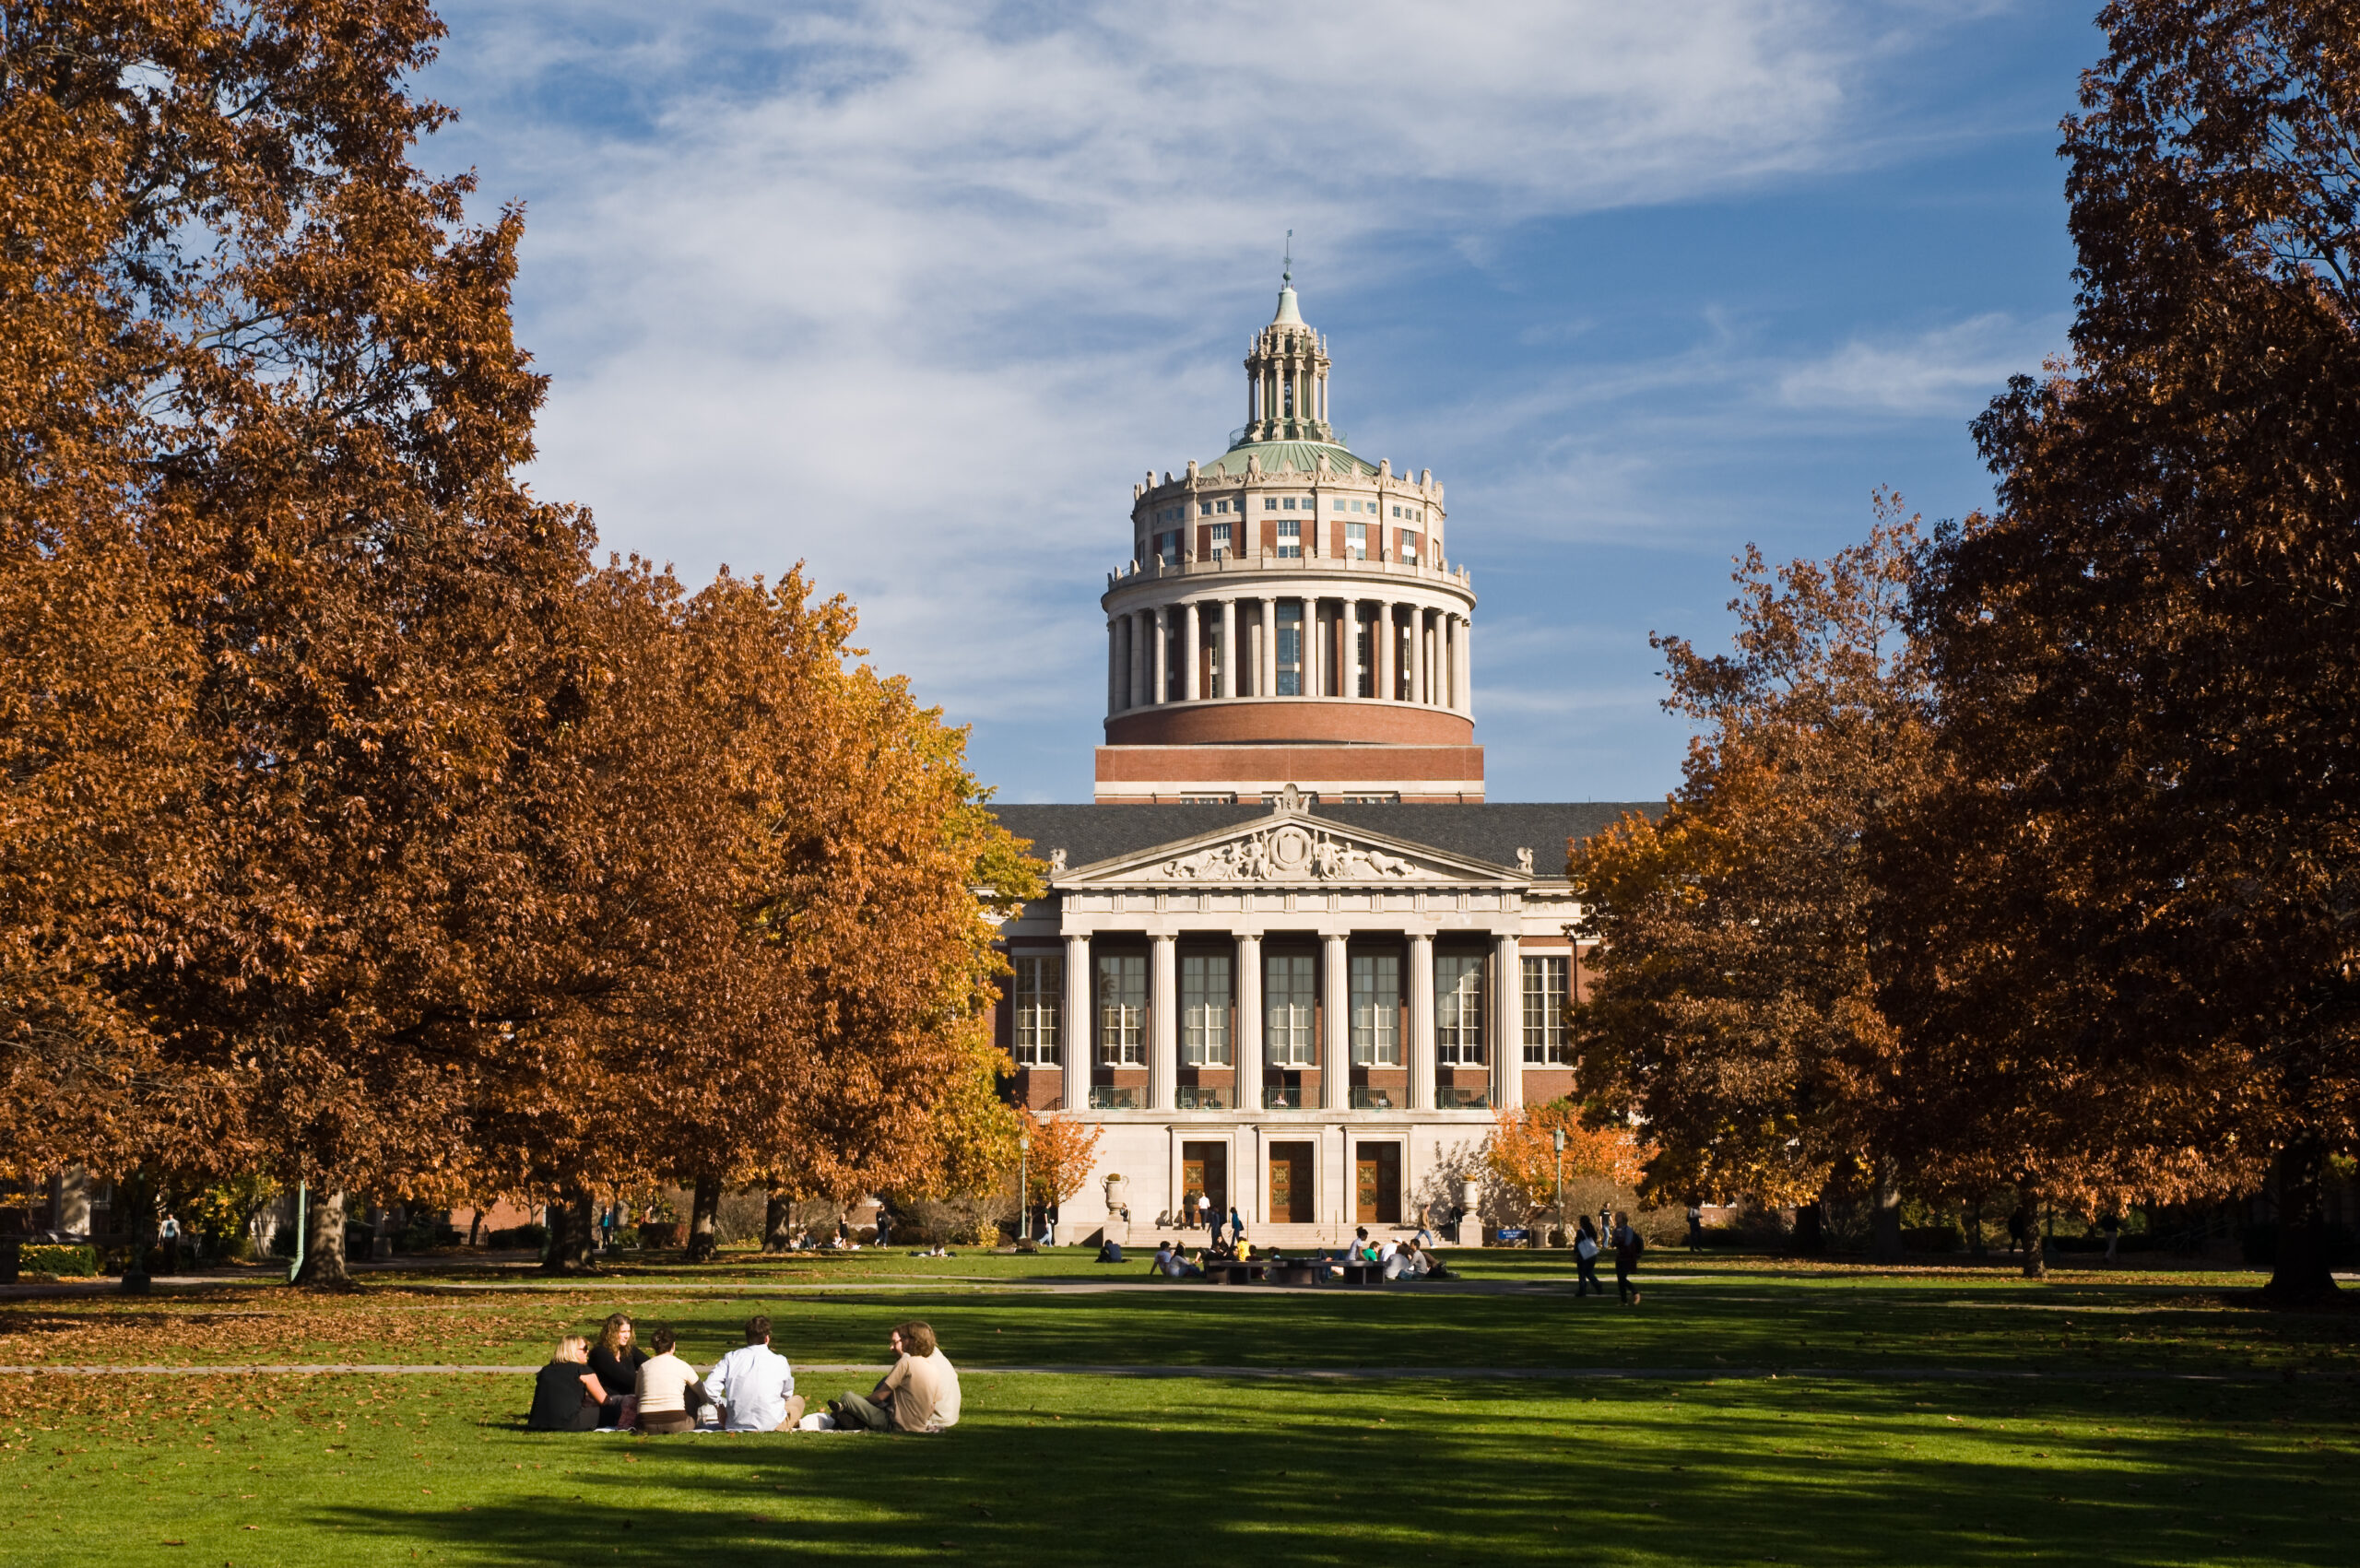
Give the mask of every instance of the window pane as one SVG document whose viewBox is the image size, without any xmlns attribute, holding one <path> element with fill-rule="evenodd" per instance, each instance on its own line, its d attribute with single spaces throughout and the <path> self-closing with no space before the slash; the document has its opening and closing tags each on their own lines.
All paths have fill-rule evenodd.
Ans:
<svg viewBox="0 0 2360 1568">
<path fill-rule="evenodd" d="M 1281 1067 L 1308 1067 L 1314 1065 L 1315 959 L 1310 955 L 1269 955 L 1265 958 L 1266 1050 L 1270 1065 Z"/>
<path fill-rule="evenodd" d="M 1226 955 L 1182 955 L 1183 1064 L 1197 1067 L 1227 1067 L 1233 1065 L 1229 1032 L 1231 960 Z"/>
<path fill-rule="evenodd" d="M 1061 1064 L 1059 1033 L 1063 993 L 1062 958 L 1055 955 L 1022 956 L 1015 959 L 1015 1060 L 1021 1066 L 1054 1066 Z"/>
<path fill-rule="evenodd" d="M 1534 1064 L 1562 1064 L 1570 1061 L 1564 1024 L 1568 960 L 1552 957 L 1534 957 L 1522 960 L 1522 1018 L 1523 1061 Z"/>
<path fill-rule="evenodd" d="M 1437 1061 L 1446 1064 L 1474 1066 L 1483 1063 L 1482 1012 L 1482 984 L 1483 961 L 1481 955 L 1443 955 L 1436 958 Z"/>
<path fill-rule="evenodd" d="M 1098 959 L 1099 992 L 1099 1063 L 1113 1066 L 1137 1066 L 1145 1064 L 1145 1019 L 1147 994 L 1147 958 L 1138 954 L 1105 954 Z"/>
<path fill-rule="evenodd" d="M 1363 1067 L 1393 1067 L 1400 1065 L 1399 1018 L 1399 961 L 1398 955 L 1358 955 L 1350 959 L 1352 1063 Z"/>
</svg>

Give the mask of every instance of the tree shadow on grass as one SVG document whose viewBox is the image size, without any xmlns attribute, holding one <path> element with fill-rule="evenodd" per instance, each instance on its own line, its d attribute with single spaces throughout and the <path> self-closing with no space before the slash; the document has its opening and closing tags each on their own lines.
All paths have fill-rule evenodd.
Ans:
<svg viewBox="0 0 2360 1568">
<path fill-rule="evenodd" d="M 939 1438 L 797 1434 L 759 1438 L 499 1439 L 502 1450 L 572 1461 L 534 1478 L 546 1495 L 479 1501 L 470 1511 L 348 1506 L 314 1511 L 314 1522 L 438 1547 L 445 1557 L 525 1563 L 826 1561 L 955 1553 L 963 1561 L 1057 1564 L 1171 1555 L 1290 1562 L 1805 1562 L 1994 1567 L 2035 1555 L 2074 1562 L 2185 1563 L 2266 1555 L 2288 1565 L 2349 1562 L 2349 1527 L 2336 1523 L 2354 1401 L 2346 1390 L 2074 1388 L 1938 1385 L 1605 1385 L 1573 1393 L 1532 1385 L 1418 1382 L 1361 1386 L 1210 1381 L 1148 1385 L 978 1376 L 970 1379 L 971 1420 Z"/>
</svg>

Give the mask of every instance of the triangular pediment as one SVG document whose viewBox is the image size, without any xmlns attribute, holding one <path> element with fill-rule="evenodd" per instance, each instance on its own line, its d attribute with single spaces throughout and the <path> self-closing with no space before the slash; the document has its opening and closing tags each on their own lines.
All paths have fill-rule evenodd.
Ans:
<svg viewBox="0 0 2360 1568">
<path fill-rule="evenodd" d="M 1312 812 L 1280 807 L 1267 818 L 1077 867 L 1056 867 L 1052 880 L 1059 890 L 1091 887 L 1158 888 L 1196 887 L 1377 888 L 1412 886 L 1524 886 L 1532 879 L 1528 872 L 1452 854 L 1388 835 L 1321 819 Z"/>
</svg>

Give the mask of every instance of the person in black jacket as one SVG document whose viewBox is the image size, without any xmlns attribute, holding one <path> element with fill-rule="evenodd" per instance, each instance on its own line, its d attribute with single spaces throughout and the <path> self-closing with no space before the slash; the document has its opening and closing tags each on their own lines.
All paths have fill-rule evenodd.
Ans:
<svg viewBox="0 0 2360 1568">
<path fill-rule="evenodd" d="M 1633 1278 L 1646 1244 L 1630 1223 L 1627 1213 L 1617 1211 L 1611 1238 L 1614 1251 L 1619 1297 L 1623 1304 L 1637 1304 L 1642 1298 Z"/>
<path fill-rule="evenodd" d="M 636 1345 L 631 1319 L 619 1312 L 607 1318 L 596 1344 L 588 1350 L 588 1366 L 604 1388 L 600 1425 L 611 1427 L 629 1426 L 635 1404 L 639 1367 L 651 1358 Z"/>
<path fill-rule="evenodd" d="M 525 1424 L 528 1431 L 584 1432 L 596 1429 L 608 1394 L 600 1378 L 587 1367 L 588 1341 L 581 1336 L 566 1336 L 559 1341 L 553 1360 L 537 1373 L 533 1401 Z"/>
</svg>

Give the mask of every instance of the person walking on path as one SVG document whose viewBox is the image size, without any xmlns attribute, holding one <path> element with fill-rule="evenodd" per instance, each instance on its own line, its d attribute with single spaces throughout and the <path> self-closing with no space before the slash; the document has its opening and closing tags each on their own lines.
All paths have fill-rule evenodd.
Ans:
<svg viewBox="0 0 2360 1568">
<path fill-rule="evenodd" d="M 2121 1221 L 2118 1216 L 2110 1214 L 2100 1221 L 2100 1229 L 2106 1239 L 2104 1257 L 2106 1263 L 2112 1266 L 2117 1260 L 2117 1254 L 2121 1227 Z"/>
<path fill-rule="evenodd" d="M 1233 1204 L 1229 1208 L 1228 1223 L 1233 1248 L 1242 1247 L 1245 1233 L 1243 1221 L 1237 1207 Z"/>
<path fill-rule="evenodd" d="M 1576 1298 L 1593 1292 L 1603 1296 L 1603 1286 L 1597 1274 L 1597 1260 L 1601 1249 L 1596 1226 L 1590 1216 L 1584 1215 L 1579 1218 L 1574 1248 L 1577 1267 Z"/>
<path fill-rule="evenodd" d="M 1700 1203 L 1692 1200 L 1686 1210 L 1688 1228 L 1688 1251 L 1694 1255 L 1705 1251 L 1704 1241 L 1703 1211 Z"/>
<path fill-rule="evenodd" d="M 1637 1305 L 1642 1298 L 1633 1278 L 1646 1244 L 1629 1222 L 1627 1212 L 1617 1211 L 1611 1239 L 1614 1250 L 1619 1296 L 1623 1305 Z"/>
</svg>

